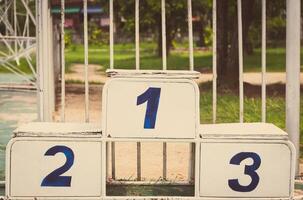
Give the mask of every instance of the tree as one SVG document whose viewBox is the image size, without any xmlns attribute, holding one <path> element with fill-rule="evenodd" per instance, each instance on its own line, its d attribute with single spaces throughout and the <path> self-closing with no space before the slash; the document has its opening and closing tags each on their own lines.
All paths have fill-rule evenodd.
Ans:
<svg viewBox="0 0 303 200">
<path fill-rule="evenodd" d="M 178 33 L 187 33 L 188 29 L 187 22 L 187 0 L 171 0 L 166 2 L 166 36 L 167 54 L 169 54 L 171 49 L 173 45 L 173 41 Z M 140 1 L 140 33 L 153 33 L 157 41 L 157 54 L 162 57 L 162 41 L 161 10 L 161 0 L 148 0 L 146 1 Z M 122 31 L 124 35 L 129 33 L 129 36 L 133 36 L 135 27 L 135 0 L 128 1 L 114 1 L 115 15 L 115 20 L 116 26 L 118 31 Z M 208 10 L 204 7 L 211 7 L 210 0 L 201 0 L 197 1 L 193 1 L 193 14 L 204 13 L 204 10 Z M 108 0 L 101 0 L 104 6 L 108 7 Z M 202 21 L 206 17 L 201 17 Z M 204 9 L 199 12 L 198 9 Z M 119 20 L 122 18 L 124 20 Z"/>
<path fill-rule="evenodd" d="M 239 85 L 239 71 L 238 48 L 239 50 L 238 41 L 238 29 L 237 6 L 237 1 L 235 0 L 230 1 L 224 0 L 218 0 L 217 7 L 217 33 L 218 37 L 217 52 L 217 61 L 218 73 L 219 85 L 223 85 L 228 86 L 235 87 Z M 243 37 L 244 48 L 249 46 L 249 39 L 248 35 L 250 27 L 254 18 L 254 12 L 255 0 L 242 0 L 242 13 Z"/>
</svg>

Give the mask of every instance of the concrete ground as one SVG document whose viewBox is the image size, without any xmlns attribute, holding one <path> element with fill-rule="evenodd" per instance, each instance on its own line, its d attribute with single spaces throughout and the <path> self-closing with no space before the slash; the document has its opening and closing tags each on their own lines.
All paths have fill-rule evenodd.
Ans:
<svg viewBox="0 0 303 200">
<path fill-rule="evenodd" d="M 109 79 L 107 78 L 105 72 L 98 71 L 98 70 L 103 68 L 102 67 L 98 65 L 90 64 L 88 69 L 89 79 L 90 82 L 99 83 L 105 83 L 105 81 Z M 76 64 L 71 67 L 73 73 L 70 73 L 66 74 L 66 80 L 69 81 L 84 81 L 84 66 L 81 64 Z M 282 72 L 267 72 L 266 77 L 266 83 L 269 84 L 282 83 L 286 83 L 286 73 Z M 244 81 L 255 85 L 259 85 L 263 82 L 262 81 L 261 73 L 253 72 L 246 72 L 248 73 L 244 73 L 244 78 L 243 76 Z M 199 83 L 201 83 L 211 81 L 212 81 L 212 77 L 213 77 L 211 73 L 202 73 L 197 81 Z M 301 72 L 300 77 L 301 84 L 303 84 L 303 72 L 302 74 Z"/>
</svg>

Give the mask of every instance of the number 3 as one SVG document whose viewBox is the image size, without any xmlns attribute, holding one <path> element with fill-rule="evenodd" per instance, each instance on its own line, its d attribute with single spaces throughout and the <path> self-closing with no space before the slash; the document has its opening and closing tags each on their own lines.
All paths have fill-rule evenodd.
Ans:
<svg viewBox="0 0 303 200">
<path fill-rule="evenodd" d="M 69 147 L 63 146 L 54 146 L 46 151 L 45 156 L 53 156 L 57 154 L 58 153 L 62 153 L 66 156 L 66 160 L 65 164 L 61 167 L 55 170 L 48 175 L 44 178 L 41 184 L 42 187 L 70 187 L 71 185 L 71 176 L 60 176 L 64 173 L 70 169 L 74 162 L 74 155 L 73 151 Z"/>
<path fill-rule="evenodd" d="M 250 192 L 254 190 L 257 186 L 259 182 L 259 176 L 256 172 L 256 170 L 260 167 L 261 163 L 261 159 L 259 155 L 255 153 L 251 152 L 242 152 L 238 154 L 237 154 L 230 160 L 230 164 L 235 165 L 240 165 L 242 161 L 249 158 L 253 160 L 253 164 L 251 165 L 245 165 L 245 167 L 244 174 L 245 174 L 251 177 L 251 182 L 249 185 L 245 186 L 244 186 L 240 184 L 238 179 L 232 179 L 228 180 L 229 187 L 233 190 L 239 192 Z"/>
</svg>

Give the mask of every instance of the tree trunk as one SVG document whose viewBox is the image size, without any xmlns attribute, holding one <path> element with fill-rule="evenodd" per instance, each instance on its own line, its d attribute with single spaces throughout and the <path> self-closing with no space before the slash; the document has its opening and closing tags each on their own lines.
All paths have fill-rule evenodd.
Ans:
<svg viewBox="0 0 303 200">
<path fill-rule="evenodd" d="M 244 52 L 250 55 L 253 53 L 253 45 L 249 37 L 248 32 L 249 34 L 249 29 L 251 25 L 254 18 L 254 10 L 255 0 L 243 0 L 243 8 L 242 12 L 243 20 L 243 38 Z"/>
<path fill-rule="evenodd" d="M 238 30 L 237 4 L 238 1 L 234 0 L 233 5 L 232 12 L 231 10 L 228 9 L 227 0 L 218 0 L 217 15 L 217 24 L 218 28 L 217 33 L 218 42 L 217 51 L 218 81 L 220 86 L 235 88 L 238 88 L 239 84 L 239 59 Z M 253 46 L 249 42 L 248 32 L 249 34 L 249 27 L 251 26 L 253 17 L 253 5 L 255 4 L 255 0 L 242 0 L 243 32 L 243 40 L 244 48 L 247 47 L 247 51 Z M 232 23 L 231 29 L 227 26 L 228 22 L 228 11 L 231 11 L 230 13 L 234 13 L 229 18 Z M 229 31 L 230 37 L 227 36 Z M 252 48 L 250 50 L 252 53 Z"/>
<path fill-rule="evenodd" d="M 197 22 L 197 26 L 199 41 L 197 42 L 197 46 L 202 47 L 206 46 L 205 45 L 205 34 L 204 30 L 205 28 L 203 16 L 200 16 L 200 19 L 198 23 Z"/>
<path fill-rule="evenodd" d="M 170 53 L 172 47 L 172 43 L 175 36 L 175 35 L 172 31 L 169 26 L 166 26 L 166 55 L 168 56 Z M 158 27 L 157 44 L 157 55 L 160 57 L 162 57 L 162 28 L 161 17 L 158 23 Z"/>
<path fill-rule="evenodd" d="M 225 81 L 227 72 L 227 68 L 228 48 L 228 0 L 217 0 L 217 51 L 217 61 L 218 75 L 218 79 L 219 85 L 223 85 Z"/>
</svg>

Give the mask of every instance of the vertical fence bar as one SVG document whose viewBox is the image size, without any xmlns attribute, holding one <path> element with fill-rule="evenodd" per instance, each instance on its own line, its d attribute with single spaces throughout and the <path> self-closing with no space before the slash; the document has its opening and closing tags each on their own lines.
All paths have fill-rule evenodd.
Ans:
<svg viewBox="0 0 303 200">
<path fill-rule="evenodd" d="M 38 97 L 39 101 L 38 106 L 39 110 L 39 121 L 52 121 L 52 111 L 51 101 L 53 100 L 50 91 L 51 87 L 48 85 L 50 84 L 48 80 L 50 80 L 50 73 L 52 73 L 52 67 L 48 61 L 50 56 L 50 50 L 47 48 L 49 44 L 49 36 L 50 38 L 49 29 L 49 1 L 37 0 L 36 11 L 36 15 L 38 23 L 37 28 L 37 42 L 38 46 L 37 53 L 37 84 Z"/>
<path fill-rule="evenodd" d="M 163 64 L 162 68 L 163 70 L 167 70 L 167 57 L 166 40 L 166 13 L 165 4 L 165 0 L 161 0 L 161 17 L 162 21 L 161 19 L 162 25 L 162 66 Z"/>
<path fill-rule="evenodd" d="M 5 11 L 4 21 L 7 21 L 8 19 L 8 4 L 7 0 L 4 0 L 4 5 L 5 9 L 6 13 Z M 7 37 L 8 33 L 8 29 L 9 28 L 5 27 L 5 34 Z"/>
<path fill-rule="evenodd" d="M 84 0 L 84 7 L 83 11 L 84 17 L 84 59 L 85 77 L 85 122 L 89 122 L 89 90 L 88 73 L 88 24 L 87 7 L 87 0 Z"/>
<path fill-rule="evenodd" d="M 26 12 L 26 36 L 29 37 L 30 35 L 29 19 L 29 13 L 27 9 Z M 26 42 L 26 47 L 27 49 L 30 45 L 30 41 L 29 38 Z M 26 3 L 28 7 L 29 5 L 29 0 L 26 0 Z"/>
<path fill-rule="evenodd" d="M 61 32 L 60 30 L 61 40 L 61 121 L 64 122 L 65 120 L 65 51 L 65 40 L 64 42 L 65 32 L 64 28 L 65 20 L 65 0 L 61 0 Z"/>
<path fill-rule="evenodd" d="M 42 72 L 42 68 L 40 64 L 41 64 L 42 56 L 41 37 L 42 39 L 41 24 L 41 0 L 36 0 L 35 10 L 36 12 L 36 46 L 37 44 L 36 62 L 37 80 L 36 79 L 37 91 L 37 97 L 38 101 L 37 105 L 38 117 L 38 121 L 43 121 L 44 116 L 43 109 L 43 103 L 42 78 L 41 74 Z"/>
<path fill-rule="evenodd" d="M 48 51 L 48 68 L 49 66 L 48 78 L 47 83 L 48 81 L 48 85 L 49 95 L 48 93 L 49 105 L 50 113 L 51 117 L 50 121 L 52 121 L 52 113 L 54 112 L 55 108 L 55 91 L 54 72 L 54 64 L 53 45 L 53 37 L 54 39 L 53 30 L 53 25 L 52 27 L 53 21 L 51 15 L 51 9 L 49 5 L 47 14 L 48 14 L 47 20 L 48 24 L 48 30 L 47 30 L 49 34 L 47 38 L 48 39 L 48 43 L 47 47 Z"/>
<path fill-rule="evenodd" d="M 139 6 L 140 0 L 135 0 L 135 33 L 136 51 L 136 70 L 140 70 L 140 35 L 139 17 L 140 17 L 139 12 Z M 141 143 L 139 142 L 137 142 L 137 180 L 140 181 L 141 181 Z"/>
<path fill-rule="evenodd" d="M 193 33 L 192 14 L 192 0 L 187 0 L 188 16 L 188 33 L 189 51 L 189 68 L 192 72 L 194 69 L 194 59 L 193 40 Z M 194 148 L 195 148 L 193 143 L 190 143 L 189 146 L 189 180 L 193 180 L 194 178 L 194 152 Z"/>
<path fill-rule="evenodd" d="M 14 14 L 13 12 L 14 22 L 14 35 L 16 39 L 17 36 L 17 9 L 16 0 L 13 0 L 13 10 Z M 17 41 L 15 38 L 15 44 L 14 42 L 15 48 L 16 49 L 14 49 L 17 54 Z"/>
<path fill-rule="evenodd" d="M 238 0 L 237 3 L 238 21 L 238 39 L 239 49 L 238 47 L 239 55 L 239 87 L 240 105 L 240 111 L 239 115 L 240 119 L 240 123 L 243 123 L 244 107 L 244 98 L 243 79 L 243 44 L 242 25 L 242 0 Z"/>
<path fill-rule="evenodd" d="M 114 18 L 113 11 L 114 13 L 113 6 L 113 1 L 115 0 L 110 0 L 109 6 L 110 22 L 110 69 L 114 69 Z"/>
<path fill-rule="evenodd" d="M 111 142 L 111 153 L 112 167 L 112 179 L 115 180 L 116 178 L 115 162 L 115 142 Z"/>
<path fill-rule="evenodd" d="M 137 181 L 141 181 L 141 142 L 137 142 Z"/>
<path fill-rule="evenodd" d="M 114 10 L 113 6 L 114 0 L 110 0 L 109 4 L 110 26 L 110 69 L 114 69 Z M 115 179 L 115 144 L 114 142 L 111 142 L 111 157 L 112 165 L 111 164 L 112 171 L 111 169 L 112 175 L 112 179 Z M 107 155 L 109 155 L 108 153 Z"/>
<path fill-rule="evenodd" d="M 162 68 L 163 70 L 167 70 L 167 57 L 166 40 L 166 13 L 165 4 L 165 0 L 161 0 L 161 10 L 162 34 Z M 164 141 L 163 146 L 163 179 L 166 180 L 167 176 L 167 145 Z"/>
<path fill-rule="evenodd" d="M 217 4 L 217 0 L 213 0 L 212 14 L 213 20 L 212 18 L 213 28 L 213 40 L 212 51 L 213 55 L 212 60 L 212 66 L 213 80 L 212 87 L 213 85 L 212 103 L 213 115 L 212 120 L 213 118 L 213 123 L 216 123 L 217 113 Z"/>
<path fill-rule="evenodd" d="M 300 0 L 287 0 L 287 4 L 286 31 L 286 92 L 286 129 L 289 135 L 291 140 L 295 146 L 297 152 L 296 157 L 296 175 L 300 174 L 299 173 L 299 167 L 300 145 L 300 19 L 301 11 Z"/>
<path fill-rule="evenodd" d="M 136 49 L 136 70 L 139 70 L 140 68 L 140 37 L 139 33 L 140 35 L 139 17 L 139 1 L 141 0 L 135 0 L 135 33 Z"/>
<path fill-rule="evenodd" d="M 194 57 L 193 52 L 194 54 L 193 47 L 193 33 L 192 16 L 192 0 L 188 0 L 187 5 L 188 3 L 188 29 L 189 45 L 189 62 L 190 70 L 193 71 L 194 69 Z"/>
<path fill-rule="evenodd" d="M 163 144 L 163 180 L 167 180 L 167 144 L 165 141 Z"/>
<path fill-rule="evenodd" d="M 266 0 L 262 0 L 262 122 L 266 122 Z"/>
</svg>

